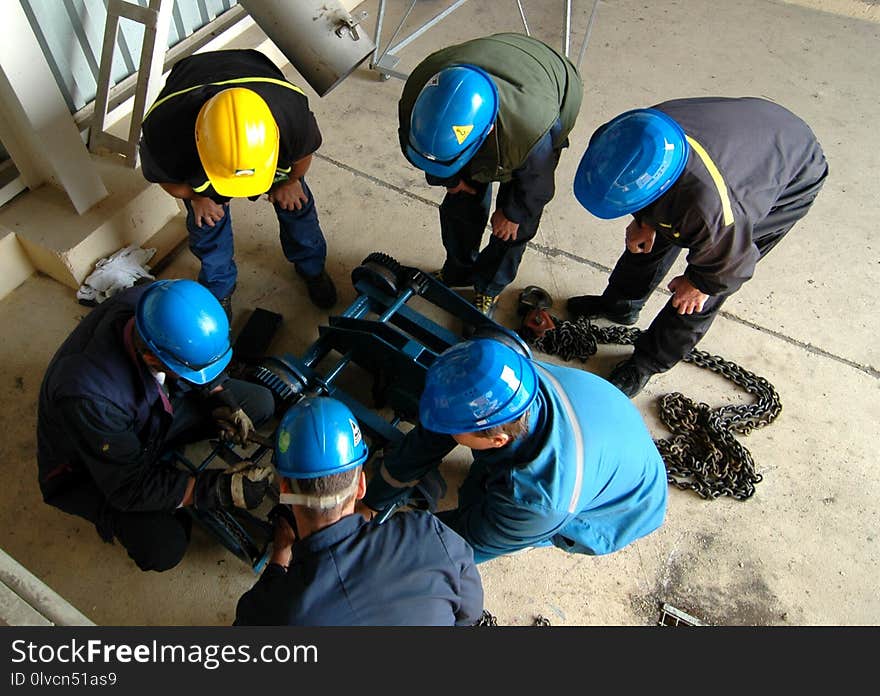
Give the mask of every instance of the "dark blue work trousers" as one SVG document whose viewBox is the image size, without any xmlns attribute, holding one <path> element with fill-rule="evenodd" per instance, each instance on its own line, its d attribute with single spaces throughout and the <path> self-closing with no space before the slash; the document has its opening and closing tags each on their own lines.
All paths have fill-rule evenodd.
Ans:
<svg viewBox="0 0 880 696">
<path fill-rule="evenodd" d="M 231 212 L 228 204 L 224 206 L 225 216 L 212 227 L 207 225 L 196 226 L 192 208 L 189 200 L 183 200 L 187 210 L 186 224 L 189 235 L 189 246 L 193 254 L 202 261 L 198 281 L 221 300 L 233 293 L 237 278 L 237 267 L 234 260 L 234 248 Z M 310 278 L 316 276 L 323 270 L 326 257 L 326 241 L 320 226 L 313 196 L 304 179 L 301 179 L 303 190 L 308 197 L 307 203 L 299 210 L 286 210 L 274 204 L 280 227 L 280 240 L 285 257 L 293 263 L 298 274 Z"/>
<path fill-rule="evenodd" d="M 536 235 L 543 208 L 535 215 L 520 221 L 515 240 L 503 241 L 493 235 L 489 237 L 488 244 L 480 251 L 480 246 L 489 220 L 492 203 L 492 184 L 467 181 L 468 185 L 475 189 L 476 195 L 463 192 L 453 194 L 447 193 L 439 209 L 442 241 L 447 255 L 443 268 L 444 275 L 447 279 L 472 277 L 475 290 L 486 295 L 497 296 L 514 280 L 528 242 Z"/>
</svg>

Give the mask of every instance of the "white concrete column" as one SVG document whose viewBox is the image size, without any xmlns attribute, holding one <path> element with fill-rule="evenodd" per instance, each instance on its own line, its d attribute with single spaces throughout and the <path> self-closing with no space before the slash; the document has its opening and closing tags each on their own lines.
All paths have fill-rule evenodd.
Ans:
<svg viewBox="0 0 880 696">
<path fill-rule="evenodd" d="M 47 181 L 53 182 L 66 192 L 77 212 L 81 214 L 105 197 L 108 193 L 90 156 L 19 2 L 4 3 L 3 20 L 0 24 L 0 137 L 28 187 L 34 188 Z"/>
</svg>

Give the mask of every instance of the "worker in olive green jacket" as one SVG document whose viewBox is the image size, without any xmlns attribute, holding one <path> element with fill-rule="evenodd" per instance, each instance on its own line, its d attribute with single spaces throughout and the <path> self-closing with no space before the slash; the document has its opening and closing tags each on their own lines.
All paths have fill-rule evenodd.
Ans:
<svg viewBox="0 0 880 696">
<path fill-rule="evenodd" d="M 440 207 L 440 225 L 447 258 L 438 276 L 450 287 L 474 286 L 475 305 L 491 318 L 500 292 L 514 280 L 527 242 L 536 235 L 543 208 L 555 195 L 554 175 L 562 149 L 568 146 L 568 134 L 574 127 L 583 96 L 583 83 L 574 64 L 538 39 L 515 33 L 499 33 L 442 49 L 428 56 L 408 75 L 399 104 L 399 135 L 402 152 L 412 164 L 425 172 L 428 184 L 445 186 L 448 191 Z M 487 245 L 481 250 L 482 235 L 490 218 L 492 182 L 500 182 L 491 219 L 492 234 Z"/>
</svg>

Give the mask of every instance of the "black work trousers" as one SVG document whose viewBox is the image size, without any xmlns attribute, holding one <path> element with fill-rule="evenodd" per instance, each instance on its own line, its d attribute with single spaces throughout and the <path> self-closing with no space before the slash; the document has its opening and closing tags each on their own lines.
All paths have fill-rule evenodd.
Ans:
<svg viewBox="0 0 880 696">
<path fill-rule="evenodd" d="M 673 306 L 670 299 L 634 344 L 634 359 L 641 365 L 654 372 L 663 372 L 674 366 L 693 349 L 706 333 L 726 300 L 732 293 L 710 296 L 700 312 L 687 315 L 679 314 Z M 603 295 L 611 300 L 628 300 L 632 309 L 641 309 L 675 262 L 682 248 L 657 235 L 651 252 L 646 254 L 634 254 L 626 250 L 618 261 L 609 278 L 608 285 Z M 806 215 L 824 182 L 824 175 L 819 180 L 806 185 L 794 186 L 779 199 L 768 215 L 754 226 L 753 239 L 759 253 L 759 260 L 768 254 L 800 219 Z"/>
<path fill-rule="evenodd" d="M 85 518 L 94 523 L 100 536 L 107 542 L 118 541 L 141 570 L 165 571 L 175 567 L 184 557 L 190 538 L 191 518 L 186 509 L 134 511 L 120 510 L 109 505 L 103 493 L 90 478 L 83 477 L 80 482 L 48 498 L 46 502 L 70 514 Z M 168 451 L 189 442 L 196 442 L 216 435 L 217 429 L 195 392 L 187 392 L 172 401 L 174 418 L 165 439 L 164 450 Z M 267 421 L 274 413 L 274 398 L 269 390 L 259 385 L 243 381 L 230 379 L 223 386 L 235 395 L 239 404 L 257 426 Z M 158 462 L 152 466 L 164 466 Z"/>
<path fill-rule="evenodd" d="M 442 242 L 447 254 L 442 273 L 447 281 L 461 279 L 464 286 L 470 278 L 476 291 L 491 296 L 498 296 L 515 278 L 528 242 L 536 236 L 544 207 L 536 205 L 536 212 L 519 221 L 516 239 L 504 241 L 491 234 L 487 245 L 481 251 L 480 247 L 490 217 L 492 205 L 492 183 L 479 183 L 465 179 L 466 183 L 475 190 L 475 195 L 464 192 L 453 194 L 447 193 L 439 209 Z M 544 166 L 551 181 L 562 150 L 557 148 Z M 511 183 L 500 183 L 498 198 L 504 198 Z"/>
</svg>

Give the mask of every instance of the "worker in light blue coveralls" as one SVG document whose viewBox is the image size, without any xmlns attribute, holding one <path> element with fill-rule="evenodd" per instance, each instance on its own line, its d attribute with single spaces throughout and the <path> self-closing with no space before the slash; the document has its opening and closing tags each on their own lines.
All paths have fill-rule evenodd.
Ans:
<svg viewBox="0 0 880 696">
<path fill-rule="evenodd" d="M 190 249 L 202 261 L 198 280 L 216 296 L 231 317 L 231 298 L 237 278 L 229 200 L 238 197 L 256 199 L 265 194 L 278 217 L 282 250 L 304 282 L 312 304 L 328 310 L 338 299 L 333 281 L 325 270 L 326 242 L 318 220 L 314 198 L 304 178 L 323 139 L 304 91 L 284 78 L 283 72 L 262 53 L 250 49 L 213 51 L 187 56 L 173 66 L 165 85 L 143 120 L 140 148 L 143 177 L 159 184 L 167 193 L 184 201 Z"/>
<path fill-rule="evenodd" d="M 473 465 L 458 492 L 458 506 L 437 515 L 472 545 L 477 563 L 532 547 L 554 546 L 570 552 L 597 555 L 612 553 L 657 529 L 663 523 L 667 504 L 666 467 L 639 412 L 619 390 L 600 377 L 581 370 L 534 361 L 499 340 L 482 338 L 455 344 L 440 355 L 428 371 L 419 409 L 419 423 L 385 458 L 369 485 L 364 503 L 380 511 L 399 500 L 422 479 L 434 473 L 442 458 L 460 444 L 473 450 Z"/>
<path fill-rule="evenodd" d="M 335 398 L 305 397 L 286 412 L 277 431 L 275 466 L 281 481 L 280 503 L 273 511 L 276 524 L 273 556 L 258 582 L 238 600 L 235 625 L 413 625 L 438 626 L 473 625 L 482 617 L 483 589 L 471 549 L 462 538 L 428 512 L 395 515 L 382 524 L 355 512 L 355 505 L 364 495 L 366 484 L 362 467 L 369 454 L 357 421 L 349 408 Z"/>
</svg>

